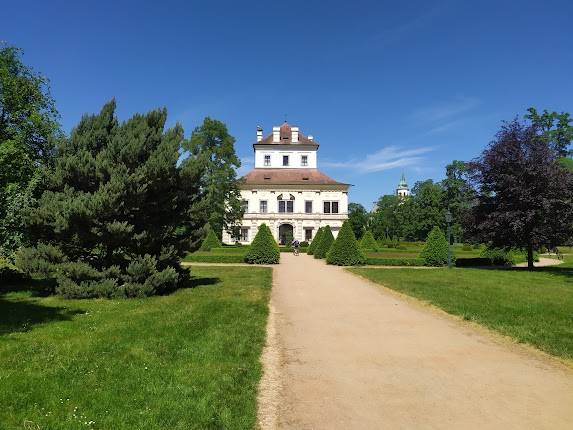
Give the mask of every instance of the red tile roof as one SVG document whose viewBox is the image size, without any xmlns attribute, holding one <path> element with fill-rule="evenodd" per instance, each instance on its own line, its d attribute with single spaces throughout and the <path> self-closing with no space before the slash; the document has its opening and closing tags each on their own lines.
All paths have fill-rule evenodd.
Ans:
<svg viewBox="0 0 573 430">
<path fill-rule="evenodd" d="M 243 177 L 245 184 L 250 185 L 272 184 L 275 185 L 300 185 L 304 184 L 321 185 L 349 185 L 337 181 L 333 179 L 316 169 L 308 168 L 257 168 L 252 170 Z"/>
<path fill-rule="evenodd" d="M 293 144 L 292 140 L 292 130 L 290 125 L 285 122 L 280 128 L 280 142 L 273 142 L 273 133 L 270 134 L 263 138 L 261 142 L 257 142 L 253 145 L 284 144 Z M 298 143 L 293 143 L 296 144 L 303 144 L 319 146 L 317 142 L 308 138 L 308 137 L 299 131 L 298 136 Z"/>
</svg>

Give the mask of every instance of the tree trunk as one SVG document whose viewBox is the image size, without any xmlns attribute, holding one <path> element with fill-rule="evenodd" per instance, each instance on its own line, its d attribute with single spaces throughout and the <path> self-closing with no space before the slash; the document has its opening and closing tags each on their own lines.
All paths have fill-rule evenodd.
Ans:
<svg viewBox="0 0 573 430">
<path fill-rule="evenodd" d="M 527 251 L 528 269 L 528 270 L 532 270 L 534 269 L 533 250 L 533 246 L 530 242 L 528 245 Z"/>
</svg>

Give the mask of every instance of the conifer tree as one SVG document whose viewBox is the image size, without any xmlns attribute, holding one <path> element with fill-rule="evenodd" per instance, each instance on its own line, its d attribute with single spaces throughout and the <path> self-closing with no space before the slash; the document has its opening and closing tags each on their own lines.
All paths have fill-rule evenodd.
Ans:
<svg viewBox="0 0 573 430">
<path fill-rule="evenodd" d="M 378 245 L 371 231 L 367 230 L 363 235 L 360 241 L 359 245 L 362 250 L 369 251 L 376 251 L 378 247 Z"/>
<path fill-rule="evenodd" d="M 312 256 L 322 236 L 323 229 L 324 228 L 320 227 L 315 235 L 314 239 L 311 242 L 307 250 L 307 254 Z"/>
<path fill-rule="evenodd" d="M 203 251 L 211 251 L 212 248 L 221 247 L 222 245 L 220 241 L 215 233 L 208 223 L 207 228 L 207 234 L 201 245 L 200 250 Z"/>
<path fill-rule="evenodd" d="M 115 116 L 115 100 L 105 104 L 99 114 L 84 116 L 68 138 L 59 144 L 54 168 L 46 171 L 42 178 L 45 188 L 38 205 L 27 214 L 27 225 L 36 247 L 22 249 L 17 259 L 18 266 L 27 272 L 57 279 L 58 292 L 68 297 L 127 296 L 144 296 L 171 291 L 185 280 L 179 264 L 180 258 L 190 249 L 198 247 L 203 226 L 204 200 L 199 185 L 202 169 L 196 159 L 190 158 L 178 165 L 183 132 L 180 125 L 164 130 L 167 113 L 164 109 L 136 115 L 124 123 L 119 123 Z"/>
<path fill-rule="evenodd" d="M 314 258 L 321 259 L 325 258 L 331 246 L 334 241 L 334 237 L 332 233 L 331 229 L 329 225 L 328 225 L 323 228 L 322 236 L 314 251 Z"/>
<path fill-rule="evenodd" d="M 331 264 L 343 266 L 349 266 L 363 264 L 365 263 L 366 259 L 361 250 L 356 239 L 350 222 L 347 219 L 343 224 L 335 240 L 327 254 L 326 260 L 328 264 Z"/>
<path fill-rule="evenodd" d="M 269 228 L 266 224 L 261 224 L 248 252 L 245 256 L 245 262 L 252 264 L 278 264 L 280 259 L 280 249 Z"/>
<path fill-rule="evenodd" d="M 442 266 L 447 263 L 448 253 L 448 244 L 443 232 L 439 227 L 435 226 L 428 235 L 424 246 L 419 256 L 424 259 L 426 266 Z"/>
</svg>

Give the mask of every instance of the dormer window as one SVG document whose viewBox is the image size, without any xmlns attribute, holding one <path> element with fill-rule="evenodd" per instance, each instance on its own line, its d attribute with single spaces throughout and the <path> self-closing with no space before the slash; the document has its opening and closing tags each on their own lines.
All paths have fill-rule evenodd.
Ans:
<svg viewBox="0 0 573 430">
<path fill-rule="evenodd" d="M 303 167 L 307 167 L 308 165 L 308 156 L 306 155 L 302 155 L 301 158 L 301 166 Z"/>
<path fill-rule="evenodd" d="M 265 165 L 267 167 L 271 165 L 271 156 L 269 155 L 264 155 L 264 167 Z"/>
<path fill-rule="evenodd" d="M 286 167 L 287 166 L 289 166 L 289 156 L 287 155 L 283 155 L 283 161 L 282 165 Z"/>
</svg>

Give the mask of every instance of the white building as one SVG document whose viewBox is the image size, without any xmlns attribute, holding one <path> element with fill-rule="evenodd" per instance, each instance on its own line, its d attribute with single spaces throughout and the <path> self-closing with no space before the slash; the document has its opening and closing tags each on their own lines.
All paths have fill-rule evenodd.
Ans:
<svg viewBox="0 0 573 430">
<path fill-rule="evenodd" d="M 348 194 L 349 184 L 338 182 L 318 170 L 317 152 L 320 145 L 311 137 L 303 135 L 297 127 L 292 127 L 285 122 L 281 127 L 273 127 L 273 132 L 264 138 L 262 128 L 257 127 L 257 142 L 253 144 L 255 159 L 255 168 L 244 176 L 241 186 L 241 192 L 245 214 L 241 224 L 239 242 L 250 243 L 254 238 L 260 225 L 264 223 L 270 228 L 277 241 L 282 244 L 290 237 L 303 241 L 311 241 L 319 227 L 330 225 L 335 238 L 343 222 L 348 216 Z M 223 232 L 223 243 L 233 243 L 234 239 L 226 232 Z"/>
</svg>

